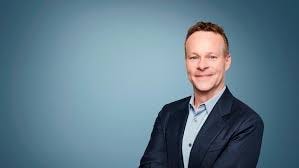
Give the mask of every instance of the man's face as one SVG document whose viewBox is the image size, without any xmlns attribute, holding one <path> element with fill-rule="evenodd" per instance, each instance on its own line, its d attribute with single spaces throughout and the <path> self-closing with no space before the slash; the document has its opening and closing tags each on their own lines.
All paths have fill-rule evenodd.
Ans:
<svg viewBox="0 0 299 168">
<path fill-rule="evenodd" d="M 224 81 L 225 73 L 229 68 L 231 63 L 231 59 L 230 55 L 225 52 L 225 44 L 222 36 L 213 32 L 201 31 L 197 31 L 192 34 L 187 40 L 185 44 L 186 54 L 186 66 L 188 77 L 194 88 L 197 93 L 205 93 L 214 95 L 218 91 L 222 89 L 224 85 Z"/>
</svg>

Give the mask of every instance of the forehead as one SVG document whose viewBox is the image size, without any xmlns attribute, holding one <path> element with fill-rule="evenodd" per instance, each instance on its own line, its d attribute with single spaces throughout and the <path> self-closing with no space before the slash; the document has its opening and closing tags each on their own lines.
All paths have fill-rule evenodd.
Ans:
<svg viewBox="0 0 299 168">
<path fill-rule="evenodd" d="M 225 46 L 224 40 L 222 36 L 218 34 L 213 32 L 202 31 L 199 31 L 195 32 L 191 35 L 189 37 L 186 41 L 185 47 L 186 47 L 187 52 L 189 51 L 193 52 L 197 51 L 218 52 L 223 51 L 223 50 Z"/>
</svg>

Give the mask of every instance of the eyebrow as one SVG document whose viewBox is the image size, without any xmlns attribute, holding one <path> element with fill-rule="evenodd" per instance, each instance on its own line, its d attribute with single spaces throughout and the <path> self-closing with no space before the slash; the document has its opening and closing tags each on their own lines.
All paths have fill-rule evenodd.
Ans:
<svg viewBox="0 0 299 168">
<path fill-rule="evenodd" d="M 217 56 L 217 54 L 213 52 L 209 52 L 205 55 L 213 55 Z M 193 55 L 200 56 L 200 55 L 194 52 L 190 53 L 192 54 L 186 55 L 189 56 Z"/>
<path fill-rule="evenodd" d="M 213 52 L 208 52 L 207 55 L 213 55 L 217 56 L 217 54 Z"/>
<path fill-rule="evenodd" d="M 190 54 L 187 55 L 193 55 L 200 56 L 200 55 L 194 52 L 193 52 Z"/>
</svg>

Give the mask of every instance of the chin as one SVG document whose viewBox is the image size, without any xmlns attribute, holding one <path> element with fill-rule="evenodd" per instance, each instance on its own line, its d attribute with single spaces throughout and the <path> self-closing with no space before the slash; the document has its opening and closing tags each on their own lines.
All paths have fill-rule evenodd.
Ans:
<svg viewBox="0 0 299 168">
<path fill-rule="evenodd" d="M 198 91 L 204 93 L 206 93 L 212 90 L 213 89 L 207 88 L 197 88 Z"/>
<path fill-rule="evenodd" d="M 214 88 L 212 86 L 208 85 L 195 85 L 196 90 L 200 91 L 201 92 L 208 92 L 212 90 Z"/>
</svg>

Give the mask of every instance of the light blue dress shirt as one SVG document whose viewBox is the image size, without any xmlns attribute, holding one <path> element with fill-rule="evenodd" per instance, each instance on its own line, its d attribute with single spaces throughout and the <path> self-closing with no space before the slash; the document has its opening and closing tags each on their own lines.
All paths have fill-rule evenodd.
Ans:
<svg viewBox="0 0 299 168">
<path fill-rule="evenodd" d="M 184 167 L 187 168 L 189 163 L 189 158 L 192 147 L 195 139 L 197 135 L 216 103 L 219 99 L 223 93 L 226 88 L 226 85 L 220 92 L 215 95 L 210 99 L 200 105 L 199 105 L 197 109 L 194 105 L 194 93 L 191 97 L 189 103 L 189 112 L 188 116 L 183 137 L 182 146 L 182 153 L 183 157 Z"/>
</svg>

